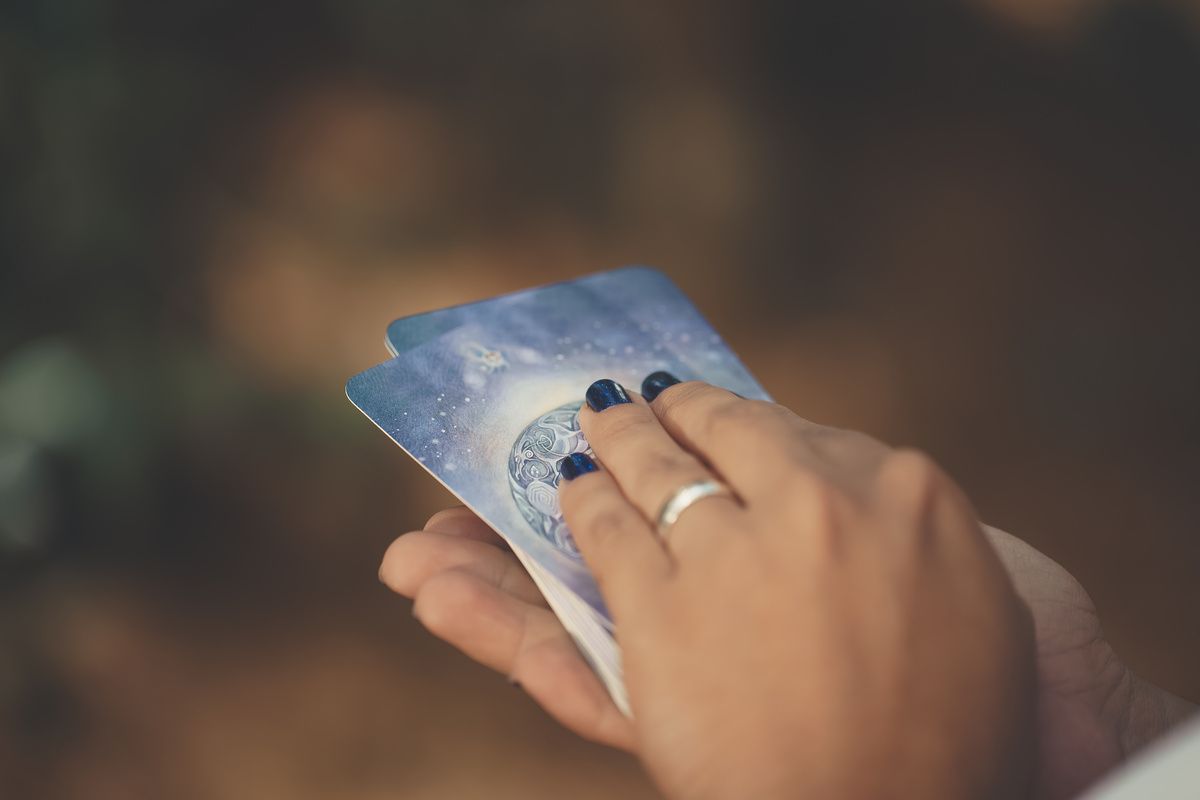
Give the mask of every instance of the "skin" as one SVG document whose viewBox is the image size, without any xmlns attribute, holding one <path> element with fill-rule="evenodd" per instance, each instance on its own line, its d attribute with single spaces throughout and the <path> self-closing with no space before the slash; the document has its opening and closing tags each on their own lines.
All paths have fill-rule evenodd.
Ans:
<svg viewBox="0 0 1200 800">
<path fill-rule="evenodd" d="M 604 468 L 559 486 L 564 515 L 610 606 L 622 648 L 634 722 L 620 715 L 521 566 L 496 535 L 465 508 L 448 509 L 390 546 L 379 574 L 388 587 L 415 600 L 414 613 L 430 631 L 523 686 L 552 716 L 582 736 L 636 753 L 670 797 L 1069 797 L 1191 711 L 1192 706 L 1135 678 L 1108 647 L 1087 592 L 1060 566 L 1012 536 L 979 524 L 965 496 L 925 455 L 890 449 L 862 434 L 817 426 L 774 404 L 744 400 L 700 382 L 669 387 L 650 405 L 631 392 L 634 402 L 580 415 L 581 426 Z M 730 485 L 738 498 L 707 498 L 688 509 L 662 543 L 649 523 L 674 487 L 715 473 Z"/>
</svg>

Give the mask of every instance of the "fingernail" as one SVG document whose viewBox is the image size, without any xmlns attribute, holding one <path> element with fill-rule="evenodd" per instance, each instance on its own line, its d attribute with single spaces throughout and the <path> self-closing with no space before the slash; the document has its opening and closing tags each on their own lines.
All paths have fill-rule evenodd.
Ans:
<svg viewBox="0 0 1200 800">
<path fill-rule="evenodd" d="M 658 371 L 653 373 L 646 377 L 642 384 L 641 393 L 647 402 L 652 402 L 662 391 L 671 386 L 681 382 L 668 372 L 662 371 Z"/>
<path fill-rule="evenodd" d="M 558 467 L 560 474 L 568 481 L 572 480 L 587 472 L 592 472 L 597 470 L 597 466 L 593 460 L 585 453 L 576 453 L 560 460 Z"/>
<path fill-rule="evenodd" d="M 631 402 L 629 396 L 621 385 L 609 379 L 602 379 L 593 383 L 586 392 L 586 401 L 593 412 L 600 412 L 614 405 L 627 403 Z"/>
<path fill-rule="evenodd" d="M 421 621 L 414 603 L 411 610 L 412 616 L 415 620 Z"/>
</svg>

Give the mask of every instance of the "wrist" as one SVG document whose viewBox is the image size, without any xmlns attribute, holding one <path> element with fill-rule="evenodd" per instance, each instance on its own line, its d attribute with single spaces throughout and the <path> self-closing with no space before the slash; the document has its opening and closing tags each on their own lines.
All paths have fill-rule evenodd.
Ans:
<svg viewBox="0 0 1200 800">
<path fill-rule="evenodd" d="M 1195 704 L 1141 679 L 1130 671 L 1129 678 L 1131 682 L 1128 705 L 1120 731 L 1120 739 L 1123 753 L 1126 758 L 1157 739 L 1196 712 L 1199 707 Z"/>
</svg>

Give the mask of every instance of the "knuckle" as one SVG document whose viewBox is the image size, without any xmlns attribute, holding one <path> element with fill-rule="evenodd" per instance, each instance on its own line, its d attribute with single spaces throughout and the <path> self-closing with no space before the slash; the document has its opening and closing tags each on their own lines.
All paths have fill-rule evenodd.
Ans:
<svg viewBox="0 0 1200 800">
<path fill-rule="evenodd" d="M 819 541 L 833 538 L 838 530 L 838 521 L 845 499 L 839 489 L 830 480 L 812 470 L 794 469 L 781 481 L 780 494 L 790 527 L 798 529 L 798 534 Z"/>
<path fill-rule="evenodd" d="M 898 509 L 908 517 L 922 518 L 927 515 L 945 483 L 944 474 L 933 459 L 921 451 L 906 448 L 894 451 L 884 458 L 880 468 L 877 486 L 882 499 L 890 506 Z"/>
<path fill-rule="evenodd" d="M 742 427 L 746 421 L 748 409 L 743 405 L 744 401 L 734 398 L 729 401 L 715 404 L 704 412 L 696 414 L 695 426 L 702 436 L 713 441 L 719 441 L 730 434 L 741 435 Z"/>
<path fill-rule="evenodd" d="M 658 414 L 666 416 L 676 416 L 687 413 L 688 409 L 695 406 L 695 401 L 705 390 L 708 385 L 698 382 L 690 381 L 674 385 L 664 390 L 655 400 L 655 409 Z"/>
<path fill-rule="evenodd" d="M 641 435 L 652 422 L 657 424 L 652 412 L 637 404 L 632 403 L 609 409 L 605 414 L 590 414 L 581 420 L 581 425 L 586 426 L 585 434 L 594 447 L 598 441 L 614 442 Z"/>
</svg>

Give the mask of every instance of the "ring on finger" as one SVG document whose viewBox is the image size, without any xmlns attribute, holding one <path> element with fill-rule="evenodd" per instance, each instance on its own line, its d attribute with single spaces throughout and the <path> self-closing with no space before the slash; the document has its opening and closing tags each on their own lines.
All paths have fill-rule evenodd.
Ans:
<svg viewBox="0 0 1200 800">
<path fill-rule="evenodd" d="M 665 542 L 671 528 L 685 510 L 698 501 L 708 497 L 717 496 L 733 497 L 731 491 L 722 483 L 713 479 L 705 479 L 684 484 L 673 491 L 664 503 L 657 518 L 657 536 Z"/>
</svg>

